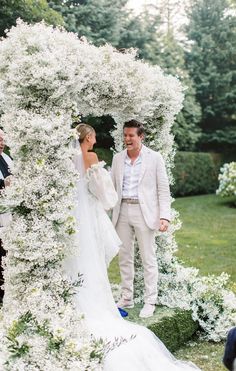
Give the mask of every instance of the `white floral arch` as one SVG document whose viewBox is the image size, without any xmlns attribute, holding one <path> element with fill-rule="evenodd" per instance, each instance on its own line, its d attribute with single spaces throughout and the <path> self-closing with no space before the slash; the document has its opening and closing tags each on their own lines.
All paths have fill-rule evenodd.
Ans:
<svg viewBox="0 0 236 371">
<path fill-rule="evenodd" d="M 42 23 L 31 26 L 20 21 L 0 44 L 0 101 L 1 121 L 14 161 L 14 180 L 12 186 L 6 190 L 4 201 L 13 208 L 13 222 L 1 232 L 7 252 L 5 275 L 5 294 L 0 331 L 0 370 L 15 370 L 26 369 L 30 371 L 38 369 L 71 370 L 99 369 L 99 363 L 106 349 L 106 345 L 91 340 L 84 327 L 80 316 L 75 313 L 71 298 L 75 287 L 79 282 L 69 282 L 63 273 L 62 260 L 71 249 L 76 248 L 74 238 L 74 221 L 70 214 L 73 203 L 73 188 L 77 178 L 71 161 L 73 151 L 70 146 L 72 116 L 79 111 L 84 115 L 102 116 L 109 115 L 115 119 L 116 127 L 113 133 L 117 151 L 122 147 L 122 125 L 125 120 L 135 118 L 144 122 L 148 130 L 147 140 L 149 145 L 162 151 L 170 173 L 173 156 L 173 139 L 170 129 L 176 115 L 182 107 L 183 95 L 181 85 L 176 78 L 164 75 L 160 68 L 135 60 L 135 52 L 121 54 L 108 45 L 98 48 L 78 39 L 74 34 L 47 26 Z M 177 218 L 169 234 L 158 239 L 157 244 L 161 259 L 161 290 L 163 294 L 169 287 L 169 295 L 160 295 L 161 303 L 172 306 L 181 305 L 185 308 L 189 308 L 192 293 L 188 292 L 188 280 L 196 282 L 197 271 L 191 268 L 185 270 L 173 257 L 173 252 L 176 248 L 173 232 L 178 226 Z M 179 291 L 174 289 L 173 281 L 179 283 Z M 183 292 L 187 297 L 186 302 L 182 302 Z"/>
</svg>

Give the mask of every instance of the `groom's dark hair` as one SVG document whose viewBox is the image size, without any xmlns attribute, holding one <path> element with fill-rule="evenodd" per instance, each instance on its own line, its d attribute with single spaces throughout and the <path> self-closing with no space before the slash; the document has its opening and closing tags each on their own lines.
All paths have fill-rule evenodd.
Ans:
<svg viewBox="0 0 236 371">
<path fill-rule="evenodd" d="M 137 128 L 137 132 L 138 136 L 140 136 L 144 134 L 144 127 L 142 123 L 134 119 L 130 120 L 124 123 L 123 128 L 123 129 L 126 128 Z"/>
</svg>

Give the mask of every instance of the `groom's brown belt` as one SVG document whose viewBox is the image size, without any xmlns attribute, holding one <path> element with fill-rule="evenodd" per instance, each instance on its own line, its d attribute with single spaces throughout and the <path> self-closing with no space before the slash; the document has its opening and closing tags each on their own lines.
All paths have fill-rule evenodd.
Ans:
<svg viewBox="0 0 236 371">
<path fill-rule="evenodd" d="M 127 198 L 123 198 L 122 201 L 123 202 L 130 204 L 139 204 L 139 200 L 137 199 Z"/>
</svg>

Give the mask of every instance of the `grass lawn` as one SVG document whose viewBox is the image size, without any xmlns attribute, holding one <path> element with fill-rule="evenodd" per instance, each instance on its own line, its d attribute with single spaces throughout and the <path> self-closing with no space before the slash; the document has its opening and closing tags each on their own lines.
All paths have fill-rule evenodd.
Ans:
<svg viewBox="0 0 236 371">
<path fill-rule="evenodd" d="M 174 202 L 174 206 L 180 213 L 180 218 L 183 223 L 182 227 L 176 234 L 176 238 L 179 248 L 177 255 L 180 259 L 184 261 L 186 266 L 193 266 L 199 269 L 201 275 L 214 274 L 219 274 L 224 271 L 231 275 L 231 279 L 235 284 L 236 280 L 236 271 L 235 267 L 236 255 L 236 208 L 232 206 L 232 199 L 225 200 L 215 195 L 203 195 L 198 196 L 179 198 Z"/>
<path fill-rule="evenodd" d="M 203 371 L 226 371 L 226 368 L 222 365 L 222 360 L 224 349 L 224 344 L 220 343 L 214 343 L 199 341 L 194 342 L 190 341 L 186 346 L 181 348 L 177 351 L 174 354 L 176 358 L 193 362 Z"/>
</svg>

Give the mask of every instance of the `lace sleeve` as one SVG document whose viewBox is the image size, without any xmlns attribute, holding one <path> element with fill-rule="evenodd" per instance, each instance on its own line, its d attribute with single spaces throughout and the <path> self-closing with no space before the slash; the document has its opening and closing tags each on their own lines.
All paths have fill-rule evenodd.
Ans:
<svg viewBox="0 0 236 371">
<path fill-rule="evenodd" d="M 97 164 L 92 165 L 87 171 L 86 175 L 88 182 L 88 188 L 91 193 L 101 202 L 105 210 L 109 210 L 115 206 L 118 200 L 118 197 L 116 192 L 110 175 L 108 171 L 104 167 L 105 163 L 106 162 L 102 161 Z"/>
</svg>

